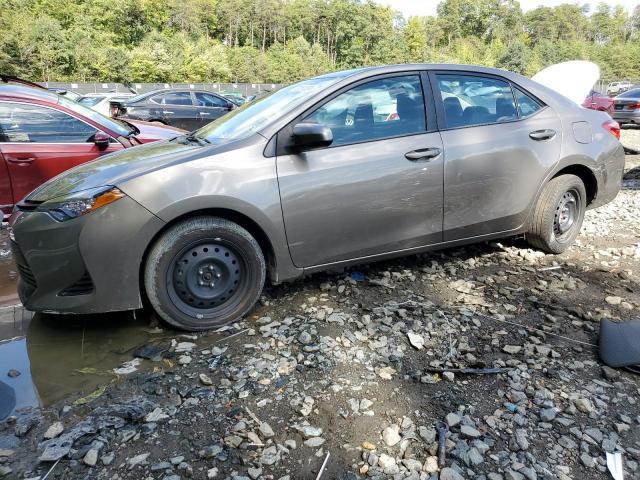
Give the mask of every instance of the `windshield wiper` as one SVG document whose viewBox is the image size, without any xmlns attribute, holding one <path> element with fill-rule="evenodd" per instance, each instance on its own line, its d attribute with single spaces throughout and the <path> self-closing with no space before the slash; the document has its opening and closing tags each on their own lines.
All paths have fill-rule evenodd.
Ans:
<svg viewBox="0 0 640 480">
<path fill-rule="evenodd" d="M 197 137 L 191 133 L 186 135 L 175 138 L 178 142 L 183 144 L 196 143 L 201 146 L 204 146 L 211 143 L 208 139 L 199 137 Z"/>
</svg>

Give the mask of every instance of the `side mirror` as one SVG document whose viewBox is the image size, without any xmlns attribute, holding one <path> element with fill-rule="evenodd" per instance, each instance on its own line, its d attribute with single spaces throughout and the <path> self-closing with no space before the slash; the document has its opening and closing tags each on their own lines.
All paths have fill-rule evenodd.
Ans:
<svg viewBox="0 0 640 480">
<path fill-rule="evenodd" d="M 110 140 L 110 136 L 103 132 L 99 131 L 97 132 L 96 132 L 93 138 L 93 141 L 96 146 L 99 150 L 104 150 L 109 146 Z"/>
<path fill-rule="evenodd" d="M 326 125 L 314 123 L 298 123 L 293 128 L 292 137 L 295 146 L 301 148 L 312 148 L 329 146 L 333 141 L 333 135 L 331 129 Z"/>
</svg>

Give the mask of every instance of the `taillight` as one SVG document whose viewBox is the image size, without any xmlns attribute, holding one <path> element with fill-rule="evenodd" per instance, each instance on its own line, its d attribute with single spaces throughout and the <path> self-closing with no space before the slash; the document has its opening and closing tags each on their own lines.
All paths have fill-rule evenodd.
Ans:
<svg viewBox="0 0 640 480">
<path fill-rule="evenodd" d="M 611 119 L 606 121 L 602 124 L 602 127 L 614 136 L 619 140 L 620 138 L 620 125 L 614 120 Z"/>
<path fill-rule="evenodd" d="M 632 104 L 628 105 L 629 109 L 640 109 L 640 102 L 639 102 Z"/>
</svg>

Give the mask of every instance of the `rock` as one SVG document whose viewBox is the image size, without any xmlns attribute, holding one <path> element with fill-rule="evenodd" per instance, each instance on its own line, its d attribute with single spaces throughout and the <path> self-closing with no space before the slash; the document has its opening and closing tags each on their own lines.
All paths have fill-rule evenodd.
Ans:
<svg viewBox="0 0 640 480">
<path fill-rule="evenodd" d="M 178 363 L 181 365 L 187 365 L 191 363 L 192 361 L 192 357 L 188 355 L 181 355 L 178 359 Z"/>
<path fill-rule="evenodd" d="M 0 466 L 0 478 L 7 476 L 13 473 L 13 471 L 9 466 L 1 465 Z"/>
<path fill-rule="evenodd" d="M 305 446 L 313 448 L 319 447 L 325 443 L 325 439 L 324 439 L 320 437 L 313 437 L 308 439 L 303 442 Z"/>
<path fill-rule="evenodd" d="M 299 429 L 302 434 L 305 438 L 316 437 L 320 437 L 318 436 L 322 435 L 323 430 L 320 428 L 310 426 L 306 425 Z"/>
<path fill-rule="evenodd" d="M 312 335 L 305 331 L 303 331 L 298 335 L 298 340 L 301 344 L 306 345 L 310 344 L 314 341 Z"/>
<path fill-rule="evenodd" d="M 480 437 L 481 433 L 476 429 L 470 426 L 466 425 L 462 425 L 461 428 L 461 434 L 466 437 L 474 439 Z"/>
<path fill-rule="evenodd" d="M 520 450 L 528 450 L 529 448 L 529 444 L 527 436 L 527 431 L 523 429 L 517 429 L 514 435 L 515 441 Z"/>
<path fill-rule="evenodd" d="M 618 296 L 608 296 L 604 298 L 606 302 L 611 305 L 620 305 L 622 301 L 622 298 Z"/>
<path fill-rule="evenodd" d="M 589 468 L 594 468 L 595 466 L 595 459 L 587 453 L 583 452 L 580 456 L 581 463 L 586 467 Z"/>
<path fill-rule="evenodd" d="M 189 342 L 179 342 L 175 347 L 174 351 L 177 353 L 189 353 L 197 346 L 195 343 Z"/>
<path fill-rule="evenodd" d="M 587 414 L 592 412 L 595 411 L 595 408 L 590 400 L 585 398 L 579 398 L 575 400 L 574 399 L 574 404 L 577 409 L 581 412 L 583 413 L 587 413 Z"/>
<path fill-rule="evenodd" d="M 613 368 L 606 366 L 602 366 L 601 368 L 602 374 L 605 379 L 609 381 L 615 381 L 619 379 L 621 375 L 619 371 Z"/>
<path fill-rule="evenodd" d="M 84 457 L 83 458 L 83 462 L 87 465 L 92 467 L 96 465 L 98 458 L 98 453 L 99 453 L 97 449 L 91 448 L 93 449 L 88 450 Z"/>
<path fill-rule="evenodd" d="M 461 420 L 460 416 L 454 413 L 450 413 L 445 417 L 445 421 L 447 425 L 451 428 L 456 426 L 460 424 Z"/>
<path fill-rule="evenodd" d="M 270 438 L 274 436 L 275 434 L 272 428 L 268 423 L 264 422 L 262 422 L 259 427 L 259 430 L 261 434 L 264 438 Z"/>
<path fill-rule="evenodd" d="M 64 426 L 63 426 L 62 422 L 56 422 L 52 424 L 51 424 L 44 434 L 43 437 L 46 439 L 52 439 L 59 436 L 64 430 Z"/>
<path fill-rule="evenodd" d="M 279 457 L 276 446 L 271 446 L 265 449 L 264 449 L 260 457 L 260 463 L 266 465 L 273 465 L 278 461 Z"/>
<path fill-rule="evenodd" d="M 438 471 L 439 470 L 438 459 L 436 456 L 428 456 L 423 467 L 424 471 L 428 473 L 434 473 Z"/>
<path fill-rule="evenodd" d="M 157 407 L 152 411 L 145 416 L 144 421 L 147 422 L 156 422 L 169 418 L 169 417 L 170 416 L 163 412 L 162 408 Z"/>
<path fill-rule="evenodd" d="M 248 468 L 247 473 L 252 480 L 257 480 L 262 474 L 262 468 Z"/>
<path fill-rule="evenodd" d="M 464 477 L 455 470 L 453 468 L 445 467 L 440 471 L 439 480 L 465 480 Z"/>
<path fill-rule="evenodd" d="M 452 382 L 455 380 L 455 375 L 454 373 L 449 371 L 446 371 L 442 373 L 443 378 L 447 381 Z"/>
<path fill-rule="evenodd" d="M 522 346 L 510 345 L 506 345 L 502 348 L 503 352 L 514 355 L 519 353 L 522 350 Z"/>
<path fill-rule="evenodd" d="M 149 457 L 150 453 L 144 453 L 135 456 L 131 458 L 127 459 L 126 463 L 129 465 L 129 469 L 131 469 L 139 465 L 146 464 L 147 462 L 147 458 Z"/>
<path fill-rule="evenodd" d="M 218 475 L 218 468 L 214 467 L 207 470 L 207 478 L 209 479 L 213 479 L 217 477 Z"/>
<path fill-rule="evenodd" d="M 523 480 L 525 479 L 524 475 L 520 473 L 510 469 L 508 469 L 505 473 L 505 480 Z"/>
<path fill-rule="evenodd" d="M 437 434 L 436 430 L 432 427 L 427 427 L 421 426 L 418 428 L 418 432 L 421 438 L 428 444 L 435 442 Z"/>
<path fill-rule="evenodd" d="M 418 350 L 422 350 L 424 347 L 424 342 L 425 344 L 424 338 L 420 335 L 410 331 L 410 332 L 407 333 L 408 338 L 411 345 Z"/>
<path fill-rule="evenodd" d="M 382 435 L 384 441 L 387 446 L 393 446 L 400 442 L 401 438 L 399 434 L 399 428 L 396 424 L 391 426 L 387 427 L 383 430 Z"/>
<path fill-rule="evenodd" d="M 541 421 L 546 422 L 552 422 L 556 417 L 557 413 L 555 408 L 545 408 L 540 411 L 540 417 Z"/>
<path fill-rule="evenodd" d="M 199 379 L 201 384 L 206 386 L 210 386 L 213 385 L 213 382 L 211 378 L 207 375 L 203 373 L 200 373 L 199 375 Z"/>
<path fill-rule="evenodd" d="M 366 441 L 362 443 L 362 448 L 368 450 L 374 450 L 376 449 L 375 445 L 369 442 Z"/>
<path fill-rule="evenodd" d="M 388 455 L 383 453 L 378 458 L 378 466 L 383 469 L 385 469 L 391 466 L 395 466 L 396 464 L 396 460 Z"/>
</svg>

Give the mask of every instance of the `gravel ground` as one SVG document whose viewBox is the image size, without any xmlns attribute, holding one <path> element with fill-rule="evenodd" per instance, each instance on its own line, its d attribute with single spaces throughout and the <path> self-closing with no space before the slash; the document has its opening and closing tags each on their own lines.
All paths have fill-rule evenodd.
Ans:
<svg viewBox="0 0 640 480">
<path fill-rule="evenodd" d="M 267 290 L 249 318 L 218 333 L 183 335 L 157 329 L 159 339 L 134 353 L 146 358 L 138 370 L 87 396 L 77 395 L 37 412 L 26 412 L 0 425 L 0 478 L 40 478 L 55 464 L 47 479 L 316 479 L 325 461 L 321 479 L 381 478 L 458 480 L 606 479 L 606 452 L 622 452 L 627 478 L 640 478 L 640 378 L 630 373 L 603 367 L 596 353 L 600 318 L 626 320 L 636 317 L 640 301 L 640 156 L 628 156 L 624 189 L 610 205 L 588 212 L 579 242 L 562 256 L 551 256 L 529 249 L 522 240 L 507 240 L 442 251 L 320 275 Z M 438 427 L 444 436 L 445 463 L 438 465 Z"/>
</svg>

